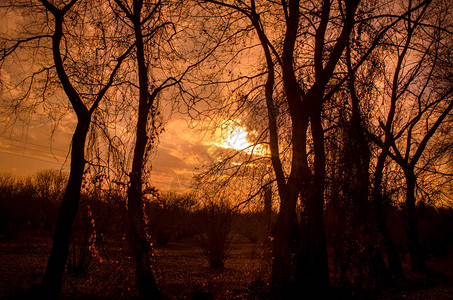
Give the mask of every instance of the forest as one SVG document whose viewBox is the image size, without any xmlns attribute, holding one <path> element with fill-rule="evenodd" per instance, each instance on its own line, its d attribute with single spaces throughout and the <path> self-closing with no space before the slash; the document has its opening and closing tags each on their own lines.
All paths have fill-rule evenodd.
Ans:
<svg viewBox="0 0 453 300">
<path fill-rule="evenodd" d="M 0 3 L 0 97 L 1 137 L 12 142 L 14 132 L 20 126 L 26 134 L 36 120 L 50 130 L 49 136 L 39 138 L 53 145 L 62 131 L 71 136 L 64 164 L 25 176 L 3 173 L 0 177 L 0 295 L 4 299 L 414 299 L 448 299 L 453 293 L 453 165 L 453 3 L 448 0 L 291 0 L 273 1 L 211 0 L 201 1 L 155 0 L 5 0 Z M 209 141 L 202 145 L 180 145 L 181 149 L 193 148 L 205 157 L 194 162 L 190 183 L 177 190 L 158 188 L 159 177 L 155 171 L 160 143 L 175 120 L 189 137 L 195 129 Z M 188 155 L 173 156 L 173 165 L 189 162 Z"/>
</svg>

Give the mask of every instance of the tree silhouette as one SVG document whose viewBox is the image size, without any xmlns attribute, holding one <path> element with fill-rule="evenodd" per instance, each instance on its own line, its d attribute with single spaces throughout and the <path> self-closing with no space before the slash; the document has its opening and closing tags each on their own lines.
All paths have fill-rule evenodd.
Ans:
<svg viewBox="0 0 453 300">
<path fill-rule="evenodd" d="M 140 297 L 144 299 L 157 299 L 161 297 L 152 269 L 152 251 L 150 242 L 148 237 L 143 208 L 144 204 L 143 199 L 145 187 L 144 177 L 149 153 L 157 144 L 162 128 L 159 122 L 159 99 L 163 92 L 175 87 L 183 94 L 187 92 L 182 83 L 184 77 L 209 57 L 215 48 L 216 44 L 201 53 L 192 60 L 189 54 L 181 60 L 181 65 L 172 69 L 169 64 L 173 57 L 183 57 L 171 43 L 180 29 L 181 24 L 177 23 L 182 16 L 177 16 L 175 23 L 172 17 L 172 4 L 177 8 L 183 4 L 179 2 L 173 3 L 162 0 L 152 4 L 142 0 L 131 1 L 115 0 L 117 6 L 114 10 L 121 19 L 128 24 L 133 34 L 131 35 L 135 45 L 135 60 L 137 79 L 138 99 L 137 122 L 134 130 L 135 138 L 131 170 L 129 174 L 129 185 L 127 191 L 127 212 L 129 228 L 128 237 L 135 261 Z M 166 44 L 160 42 L 162 37 L 168 38 Z M 162 67 L 164 63 L 168 63 L 168 68 Z M 165 44 L 170 46 L 166 53 Z"/>
<path fill-rule="evenodd" d="M 101 57 L 104 68 L 100 78 L 92 78 L 96 92 L 92 94 L 86 94 L 82 84 L 86 83 L 88 87 L 89 83 L 81 80 L 79 72 L 87 71 L 87 57 L 80 56 L 79 48 L 71 49 L 72 42 L 76 43 L 77 38 L 83 40 L 83 31 L 89 29 L 77 22 L 81 16 L 78 12 L 92 8 L 92 3 L 74 0 L 66 4 L 54 4 L 46 0 L 38 1 L 11 2 L 5 7 L 13 9 L 23 9 L 30 14 L 37 13 L 43 33 L 16 39 L 5 39 L 3 44 L 1 61 L 4 61 L 14 53 L 31 46 L 34 50 L 45 50 L 50 52 L 53 62 L 50 66 L 44 65 L 43 69 L 31 75 L 31 84 L 36 75 L 40 73 L 47 74 L 41 89 L 44 100 L 54 77 L 58 79 L 59 85 L 63 90 L 77 117 L 77 124 L 72 137 L 70 170 L 69 177 L 61 205 L 54 235 L 52 248 L 41 286 L 37 289 L 45 295 L 52 298 L 57 297 L 60 290 L 68 253 L 69 241 L 74 220 L 77 213 L 85 165 L 85 144 L 92 117 L 110 87 L 114 84 L 116 75 L 124 59 L 128 56 L 131 49 L 126 49 L 124 53 L 113 59 L 113 63 L 106 63 L 105 56 Z M 95 10 L 86 26 L 93 30 L 96 23 L 94 18 L 99 11 Z M 75 50 L 74 56 L 70 55 L 71 50 Z M 100 29 L 95 32 L 101 34 Z"/>
<path fill-rule="evenodd" d="M 442 42 L 452 35 L 445 30 L 452 25 L 445 18 L 445 4 L 441 1 L 425 5 L 420 12 L 408 15 L 405 21 L 405 35 L 400 39 L 395 41 L 395 47 L 400 47 L 401 51 L 397 52 L 397 61 L 394 71 L 393 79 L 388 84 L 392 92 L 389 101 L 389 112 L 385 121 L 379 120 L 385 134 L 385 139 L 379 143 L 382 149 L 382 156 L 385 151 L 401 167 L 406 181 L 406 201 L 408 246 L 413 271 L 421 271 L 426 269 L 423 253 L 419 245 L 417 224 L 416 201 L 416 193 L 417 177 L 421 176 L 421 172 L 416 172 L 416 167 L 419 163 L 426 148 L 444 121 L 449 121 L 449 116 L 453 106 L 451 99 L 453 90 L 451 81 L 448 77 L 444 78 L 440 74 L 451 73 L 452 68 L 451 63 L 445 63 L 451 59 Z M 407 4 L 411 10 L 412 2 Z"/>
</svg>

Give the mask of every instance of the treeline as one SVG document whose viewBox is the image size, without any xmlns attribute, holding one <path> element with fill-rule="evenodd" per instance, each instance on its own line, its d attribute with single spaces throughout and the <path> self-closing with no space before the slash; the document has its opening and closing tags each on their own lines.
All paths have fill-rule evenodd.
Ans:
<svg viewBox="0 0 453 300">
<path fill-rule="evenodd" d="M 2 232 L 2 237 L 14 237 L 14 231 L 18 229 L 20 225 L 29 225 L 33 227 L 40 227 L 49 230 L 54 227 L 67 179 L 67 175 L 61 173 L 56 171 L 47 170 L 41 171 L 32 176 L 22 178 L 14 176 L 10 174 L 2 174 L 0 177 L 1 224 Z"/>
<path fill-rule="evenodd" d="M 1 174 L 0 180 L 1 235 L 5 240 L 14 239 L 17 232 L 39 229 L 45 231 L 49 237 L 55 226 L 67 180 L 67 174 L 52 170 L 45 170 L 28 177 L 18 177 L 8 174 Z M 81 195 L 80 210 L 75 222 L 73 235 L 77 236 L 82 233 L 90 235 L 94 229 L 99 235 L 112 242 L 119 242 L 127 232 L 126 225 L 126 196 L 124 191 L 105 189 L 95 190 L 93 185 L 87 184 Z M 193 237 L 197 232 L 191 215 L 198 214 L 203 207 L 197 204 L 191 195 L 181 195 L 169 192 L 146 201 L 145 206 L 145 211 L 148 222 L 147 229 L 154 242 L 160 245 L 165 245 L 170 240 L 179 240 L 185 237 Z"/>
<path fill-rule="evenodd" d="M 146 199 L 143 211 L 146 218 L 146 230 L 153 245 L 162 246 L 170 242 L 183 240 L 200 248 L 211 266 L 215 268 L 223 267 L 231 249 L 233 236 L 239 234 L 254 243 L 262 242 L 267 238 L 268 218 L 264 216 L 262 211 L 244 213 L 234 210 L 231 205 L 218 203 L 205 203 L 190 194 L 179 194 L 172 192 L 165 192 Z M 45 241 L 49 238 L 54 230 L 64 191 L 67 175 L 58 171 L 45 170 L 28 177 L 17 177 L 7 174 L 0 175 L 0 207 L 1 211 L 0 238 L 6 242 L 20 239 L 30 234 Z M 104 245 L 113 245 L 119 251 L 120 245 L 127 233 L 127 209 L 125 192 L 117 189 L 96 189 L 95 185 L 87 184 L 81 196 L 79 211 L 73 226 L 70 245 L 70 251 L 66 267 L 71 272 L 78 274 L 87 274 L 96 256 L 105 252 Z"/>
<path fill-rule="evenodd" d="M 161 246 L 171 242 L 183 240 L 188 243 L 192 243 L 200 247 L 212 268 L 223 267 L 227 260 L 233 236 L 242 236 L 252 243 L 261 244 L 265 247 L 269 247 L 269 240 L 274 234 L 276 213 L 267 211 L 263 202 L 252 210 L 238 211 L 231 205 L 219 202 L 205 203 L 191 195 L 167 192 L 146 201 L 145 212 L 148 220 L 147 229 L 154 245 Z M 17 177 L 4 173 L 0 177 L 0 210 L 1 214 L 0 235 L 3 241 L 15 240 L 17 234 L 33 233 L 41 238 L 50 238 L 54 229 L 64 190 L 66 174 L 52 170 L 44 170 L 28 177 Z M 101 193 L 82 193 L 79 213 L 74 224 L 71 246 L 75 249 L 85 248 L 87 253 L 69 254 L 68 269 L 72 272 L 86 274 L 95 254 L 87 250 L 91 244 L 95 243 L 98 251 L 103 252 L 104 244 L 117 244 L 127 232 L 126 228 L 125 195 L 117 190 L 105 190 Z M 350 237 L 363 234 L 362 228 L 350 228 L 346 216 L 336 207 L 331 204 L 327 207 L 326 222 L 326 233 L 328 245 L 334 267 L 331 274 L 334 286 L 341 288 L 375 288 L 368 282 L 362 282 L 367 277 L 358 270 L 368 262 L 369 256 L 357 256 L 359 241 Z M 453 208 L 440 208 L 420 202 L 416 209 L 419 219 L 420 245 L 425 256 L 447 255 L 453 248 Z M 388 224 L 398 252 L 401 257 L 408 255 L 406 232 L 404 228 L 407 213 L 404 208 L 389 202 L 385 208 Z M 89 241 L 90 236 L 96 232 L 97 242 Z"/>
</svg>

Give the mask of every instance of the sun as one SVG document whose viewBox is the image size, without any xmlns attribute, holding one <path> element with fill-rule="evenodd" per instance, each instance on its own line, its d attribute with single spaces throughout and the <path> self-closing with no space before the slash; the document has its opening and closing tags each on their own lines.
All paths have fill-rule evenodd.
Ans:
<svg viewBox="0 0 453 300">
<path fill-rule="evenodd" d="M 230 124 L 223 130 L 221 135 L 220 142 L 214 142 L 213 144 L 218 147 L 226 149 L 232 149 L 238 151 L 242 151 L 249 154 L 262 155 L 266 155 L 268 151 L 264 145 L 260 144 L 255 144 L 250 140 L 251 136 L 257 135 L 254 131 L 248 132 L 241 126 L 235 122 Z"/>
<path fill-rule="evenodd" d="M 230 129 L 227 137 L 223 139 L 223 142 L 218 146 L 225 148 L 229 148 L 241 151 L 253 145 L 253 144 L 248 141 L 247 138 L 248 133 L 240 126 L 236 125 Z"/>
</svg>

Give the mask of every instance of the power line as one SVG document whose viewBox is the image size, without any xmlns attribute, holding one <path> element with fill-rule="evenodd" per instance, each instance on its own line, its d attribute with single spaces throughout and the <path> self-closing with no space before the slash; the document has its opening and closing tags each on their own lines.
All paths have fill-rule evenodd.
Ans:
<svg viewBox="0 0 453 300">
<path fill-rule="evenodd" d="M 38 152 L 46 154 L 51 154 L 56 157 L 57 156 L 59 156 L 62 160 L 65 157 L 59 154 L 55 154 L 51 152 L 45 150 L 39 149 L 28 147 L 24 147 L 15 145 L 11 145 L 13 148 L 17 148 L 23 152 L 27 151 L 31 151 Z"/>
<path fill-rule="evenodd" d="M 44 148 L 48 150 L 49 150 L 48 146 L 43 145 L 34 143 L 9 137 L 1 136 L 0 134 L 0 138 L 11 141 L 20 142 L 25 144 L 26 145 L 30 145 L 39 147 Z M 55 150 L 60 151 L 66 155 L 68 152 L 68 150 L 60 149 L 61 148 L 56 148 L 52 147 L 51 149 L 52 151 Z M 13 146 L 20 147 L 16 145 L 15 145 Z"/>
<path fill-rule="evenodd" d="M 60 166 L 61 168 L 62 164 L 62 163 L 57 162 L 49 160 L 47 160 L 40 158 L 31 156 L 23 155 L 15 153 L 8 152 L 1 150 L 0 149 L 0 153 L 2 153 L 6 154 L 20 157 L 24 157 L 30 159 L 44 162 L 56 164 Z"/>
</svg>

